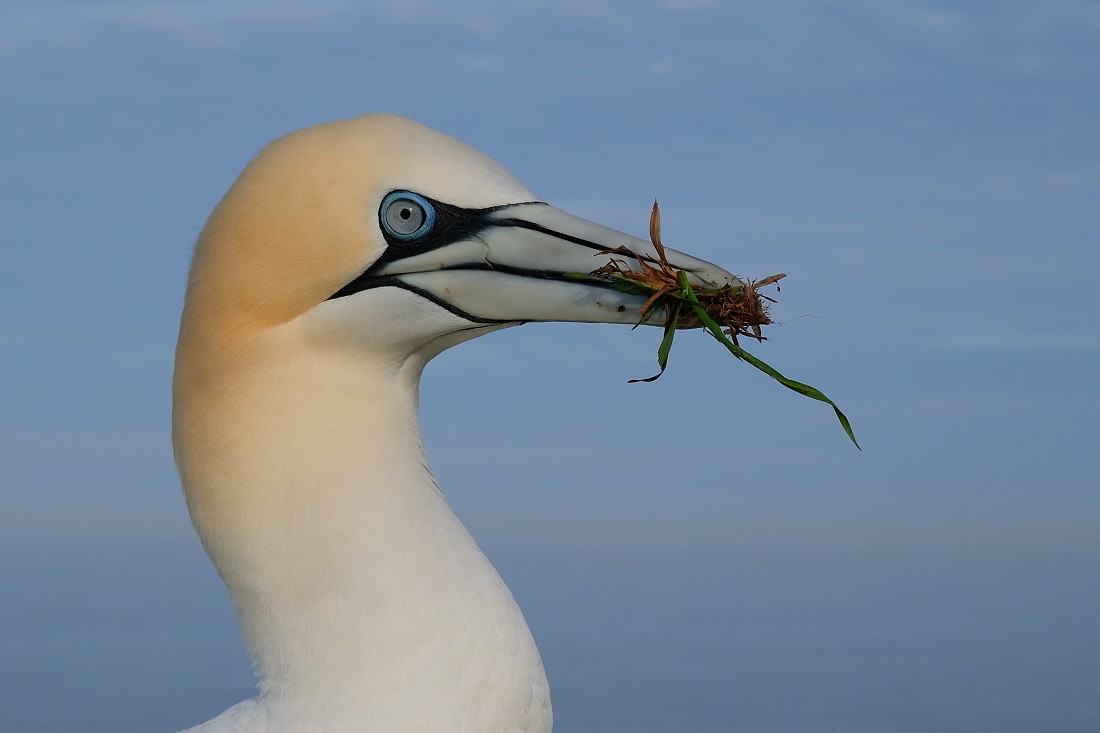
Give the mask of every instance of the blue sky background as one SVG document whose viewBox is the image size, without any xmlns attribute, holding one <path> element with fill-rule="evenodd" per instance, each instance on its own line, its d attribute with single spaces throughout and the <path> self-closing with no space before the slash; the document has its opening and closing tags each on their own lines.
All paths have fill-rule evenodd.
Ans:
<svg viewBox="0 0 1100 733">
<path fill-rule="evenodd" d="M 190 250 L 207 214 L 253 154 L 272 138 L 308 125 L 380 110 L 411 117 L 466 141 L 503 163 L 551 204 L 643 237 L 652 199 L 661 200 L 666 243 L 753 278 L 787 271 L 769 342 L 751 349 L 789 375 L 820 387 L 846 410 L 865 450 L 855 451 L 825 406 L 797 396 L 732 358 L 702 333 L 680 334 L 667 374 L 654 385 L 625 383 L 654 372 L 659 331 L 595 325 L 534 324 L 483 337 L 442 355 L 425 371 L 420 418 L 429 454 L 445 492 L 517 592 L 545 656 L 561 730 L 728 730 L 734 709 L 744 730 L 1095 730 L 1100 566 L 1100 287 L 1100 4 L 1075 0 L 938 3 L 914 1 L 416 2 L 58 2 L 27 0 L 0 7 L 0 677 L 0 705 L 13 731 L 179 730 L 250 694 L 252 683 L 227 599 L 190 529 L 170 453 L 169 422 L 172 358 Z"/>
<path fill-rule="evenodd" d="M 752 277 L 788 271 L 770 340 L 755 351 L 790 375 L 820 387 L 848 412 L 866 451 L 852 450 L 826 407 L 800 398 L 733 360 L 701 333 L 679 338 L 668 374 L 653 386 L 624 383 L 652 372 L 658 333 L 605 326 L 532 325 L 479 339 L 444 355 L 425 374 L 422 417 L 429 453 L 454 506 L 481 533 L 570 533 L 928 542 L 1100 542 L 1096 446 L 1100 441 L 1100 288 L 1100 136 L 1100 8 L 1090 2 L 976 2 L 958 6 L 917 2 L 586 2 L 571 3 L 387 3 L 149 2 L 9 2 L 0 25 L 0 127 L 4 149 L 0 203 L 5 264 L 0 270 L 0 526 L 7 535 L 188 533 L 167 439 L 171 361 L 189 250 L 208 212 L 250 157 L 269 140 L 302 126 L 377 110 L 406 115 L 461 138 L 498 159 L 551 203 L 630 233 L 643 234 L 652 198 L 662 202 L 666 242 Z"/>
</svg>

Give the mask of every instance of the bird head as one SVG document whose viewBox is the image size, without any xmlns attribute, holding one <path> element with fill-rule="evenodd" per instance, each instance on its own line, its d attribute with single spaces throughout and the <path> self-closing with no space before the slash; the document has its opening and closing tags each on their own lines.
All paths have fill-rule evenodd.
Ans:
<svg viewBox="0 0 1100 733">
<path fill-rule="evenodd" d="M 593 271 L 610 260 L 609 250 L 624 246 L 640 254 L 657 257 L 650 243 L 576 217 L 543 202 L 501 166 L 464 143 L 408 120 L 379 114 L 302 129 L 270 144 L 249 164 L 213 212 L 196 246 L 184 317 L 184 333 L 200 339 L 236 339 L 302 318 L 323 338 L 333 338 L 394 354 L 421 353 L 429 357 L 450 345 L 488 331 L 529 321 L 636 323 L 644 299 L 569 276 Z M 738 282 L 734 276 L 715 266 L 673 250 L 666 250 L 670 266 L 686 271 L 697 285 L 712 287 Z"/>
</svg>

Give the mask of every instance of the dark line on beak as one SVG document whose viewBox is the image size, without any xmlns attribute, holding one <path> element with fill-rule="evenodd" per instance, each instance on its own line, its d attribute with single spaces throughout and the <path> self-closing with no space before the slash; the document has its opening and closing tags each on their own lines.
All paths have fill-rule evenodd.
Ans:
<svg viewBox="0 0 1100 733">
<path fill-rule="evenodd" d="M 598 253 L 614 251 L 605 244 L 603 244 L 554 230 L 536 223 L 516 218 L 500 219 L 494 223 L 499 226 L 522 228 L 538 232 L 594 250 Z M 637 255 L 648 262 L 659 264 L 659 260 L 646 255 Z"/>
<path fill-rule="evenodd" d="M 426 299 L 438 306 L 457 316 L 474 323 L 489 325 L 496 325 L 521 321 L 516 321 L 482 318 L 468 313 L 450 303 L 431 292 L 404 282 L 397 276 L 387 276 L 364 278 L 364 274 L 329 298 L 334 299 L 366 290 L 382 287 L 395 287 L 400 288 Z M 346 293 L 343 291 L 353 287 L 356 288 Z"/>
</svg>

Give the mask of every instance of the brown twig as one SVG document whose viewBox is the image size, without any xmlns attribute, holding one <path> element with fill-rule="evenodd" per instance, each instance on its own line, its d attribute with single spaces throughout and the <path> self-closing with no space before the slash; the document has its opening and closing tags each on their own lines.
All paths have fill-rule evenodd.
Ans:
<svg viewBox="0 0 1100 733">
<path fill-rule="evenodd" d="M 661 237 L 660 208 L 655 200 L 651 213 L 649 230 L 652 244 L 658 256 L 657 260 L 637 253 L 624 246 L 611 250 L 606 250 L 604 254 L 620 255 L 637 261 L 640 271 L 630 268 L 626 259 L 614 258 L 591 274 L 599 276 L 619 276 L 631 281 L 651 293 L 639 311 L 639 316 L 644 316 L 660 305 L 666 306 L 666 328 L 673 316 L 680 291 L 677 270 L 669 265 Z M 725 285 L 715 289 L 701 289 L 694 291 L 702 307 L 724 330 L 735 343 L 738 336 L 746 336 L 761 341 L 766 340 L 760 328 L 771 323 L 767 305 L 777 301 L 759 292 L 760 288 L 779 283 L 787 274 L 781 273 L 757 281 L 747 280 L 744 285 Z M 678 326 L 689 328 L 701 326 L 697 318 L 681 315 Z"/>
</svg>

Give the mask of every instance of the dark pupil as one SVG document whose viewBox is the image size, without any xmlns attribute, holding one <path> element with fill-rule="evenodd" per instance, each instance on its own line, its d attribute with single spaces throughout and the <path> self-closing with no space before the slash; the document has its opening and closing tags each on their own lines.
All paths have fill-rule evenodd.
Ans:
<svg viewBox="0 0 1100 733">
<path fill-rule="evenodd" d="M 402 208 L 399 215 L 402 219 L 407 220 L 411 218 L 412 214 L 412 210 L 408 208 Z"/>
</svg>

